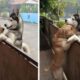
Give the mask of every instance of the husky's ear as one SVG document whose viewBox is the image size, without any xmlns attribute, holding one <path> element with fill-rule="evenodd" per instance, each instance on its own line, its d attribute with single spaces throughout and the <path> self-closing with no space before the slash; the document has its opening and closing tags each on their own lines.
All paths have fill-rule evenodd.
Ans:
<svg viewBox="0 0 80 80">
<path fill-rule="evenodd" d="M 17 23 L 19 23 L 19 19 L 17 15 L 15 13 L 11 13 L 9 17 L 13 18 L 12 19 L 17 21 Z"/>
<path fill-rule="evenodd" d="M 12 13 L 15 13 L 17 17 L 19 14 L 19 9 L 17 8 L 15 9 L 13 9 Z"/>
<path fill-rule="evenodd" d="M 74 16 L 76 20 L 80 18 L 79 15 L 80 14 L 76 14 L 72 15 Z"/>
</svg>

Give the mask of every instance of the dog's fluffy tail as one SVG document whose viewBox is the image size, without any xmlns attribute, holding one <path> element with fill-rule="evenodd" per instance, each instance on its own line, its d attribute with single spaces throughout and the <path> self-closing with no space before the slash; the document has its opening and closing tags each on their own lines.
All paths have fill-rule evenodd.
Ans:
<svg viewBox="0 0 80 80">
<path fill-rule="evenodd" d="M 27 53 L 30 53 L 30 49 L 28 45 L 24 43 L 22 43 L 22 50 Z"/>
</svg>

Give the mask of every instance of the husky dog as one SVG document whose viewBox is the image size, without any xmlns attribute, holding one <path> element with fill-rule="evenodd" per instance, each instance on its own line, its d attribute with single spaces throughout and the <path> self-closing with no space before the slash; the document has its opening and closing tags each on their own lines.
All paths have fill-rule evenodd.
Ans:
<svg viewBox="0 0 80 80">
<path fill-rule="evenodd" d="M 74 28 L 75 26 L 77 30 L 80 31 L 80 18 L 79 14 L 74 14 L 72 17 L 65 20 L 66 23 L 74 26 Z"/>
<path fill-rule="evenodd" d="M 76 41 L 80 42 L 80 19 L 79 14 L 75 14 L 70 18 L 66 19 L 65 21 L 67 25 L 73 25 L 71 26 L 75 27 L 76 31 L 77 30 L 76 34 L 72 35 L 68 40 L 68 41 L 72 40 L 76 40 Z"/>
<path fill-rule="evenodd" d="M 78 22 L 75 17 L 70 17 L 72 18 L 69 18 L 65 20 L 66 24 L 61 28 L 57 29 L 59 30 L 54 34 L 53 40 L 52 38 L 53 41 L 52 46 L 53 44 L 53 48 L 52 48 L 54 51 L 53 66 L 52 65 L 53 73 L 54 80 L 67 80 L 67 78 L 64 72 L 62 67 L 63 67 L 64 60 L 65 56 L 64 58 L 65 54 L 64 51 L 68 49 L 69 49 L 70 45 L 75 41 L 76 41 L 80 42 L 80 33 L 77 27 L 79 23 Z"/>
<path fill-rule="evenodd" d="M 8 29 L 8 31 L 6 35 L 7 37 L 10 37 L 12 39 L 13 42 L 17 47 L 21 47 L 22 44 L 22 33 L 20 32 L 20 24 L 19 24 L 19 19 L 18 16 L 17 17 L 15 13 L 12 13 L 10 14 L 9 20 L 8 20 L 9 22 L 7 24 L 4 24 L 5 26 Z M 14 33 L 12 34 L 12 33 Z M 15 34 L 13 35 L 13 34 Z"/>
<path fill-rule="evenodd" d="M 65 58 L 64 60 L 65 56 L 65 52 L 63 52 L 69 48 L 71 44 L 74 40 L 72 41 L 67 40 L 69 41 L 66 40 L 71 36 L 74 35 L 76 31 L 74 27 L 70 25 L 64 25 L 63 27 L 58 29 L 59 30 L 55 32 L 57 33 L 55 33 L 53 38 L 52 41 L 53 39 L 52 44 L 52 48 L 54 51 L 53 61 L 52 66 L 54 80 L 67 80 L 67 78 L 64 72 L 62 67 L 63 67 L 64 62 Z"/>
<path fill-rule="evenodd" d="M 25 43 L 22 43 L 22 32 L 20 30 L 20 25 L 18 16 L 14 13 L 11 13 L 9 17 L 9 19 L 6 24 L 4 24 L 5 27 L 2 33 L 1 35 L 0 33 L 0 39 L 2 39 L 10 43 L 11 44 L 15 45 L 16 47 L 21 48 L 26 52 L 28 52 L 29 48 L 28 47 Z"/>
</svg>

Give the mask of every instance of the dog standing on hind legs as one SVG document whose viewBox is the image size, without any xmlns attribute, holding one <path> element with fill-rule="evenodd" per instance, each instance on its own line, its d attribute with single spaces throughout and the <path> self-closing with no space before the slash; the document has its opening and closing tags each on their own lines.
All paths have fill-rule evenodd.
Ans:
<svg viewBox="0 0 80 80">
<path fill-rule="evenodd" d="M 57 29 L 59 30 L 55 33 L 53 38 L 52 39 L 52 49 L 54 50 L 53 59 L 52 65 L 51 69 L 52 73 L 54 79 L 52 80 L 68 80 L 63 70 L 63 67 L 65 59 L 65 50 L 67 50 L 71 44 L 71 43 L 75 41 L 76 40 L 67 41 L 69 37 L 70 37 L 76 33 L 76 31 L 75 27 L 74 27 L 70 25 L 65 25 L 64 27 Z"/>
</svg>

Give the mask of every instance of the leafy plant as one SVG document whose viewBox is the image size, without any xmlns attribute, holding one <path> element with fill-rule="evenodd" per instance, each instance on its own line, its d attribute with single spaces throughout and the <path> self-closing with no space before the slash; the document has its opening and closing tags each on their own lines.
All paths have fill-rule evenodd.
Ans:
<svg viewBox="0 0 80 80">
<path fill-rule="evenodd" d="M 64 27 L 62 26 L 66 23 L 63 21 L 59 21 L 58 20 L 57 25 L 59 28 Z"/>
<path fill-rule="evenodd" d="M 47 17 L 52 19 L 52 20 L 56 18 L 58 21 L 59 19 L 60 18 L 58 17 L 63 16 L 64 12 L 65 3 L 61 0 L 60 1 L 58 0 L 41 0 L 40 3 L 40 8 L 41 14 L 45 13 L 46 15 L 45 14 L 46 17 L 49 16 Z"/>
<path fill-rule="evenodd" d="M 27 4 L 26 6 L 26 4 L 22 4 L 20 10 L 20 12 L 24 12 L 31 13 L 37 13 L 38 11 L 38 5 L 34 4 L 36 5 L 31 4 Z"/>
</svg>

